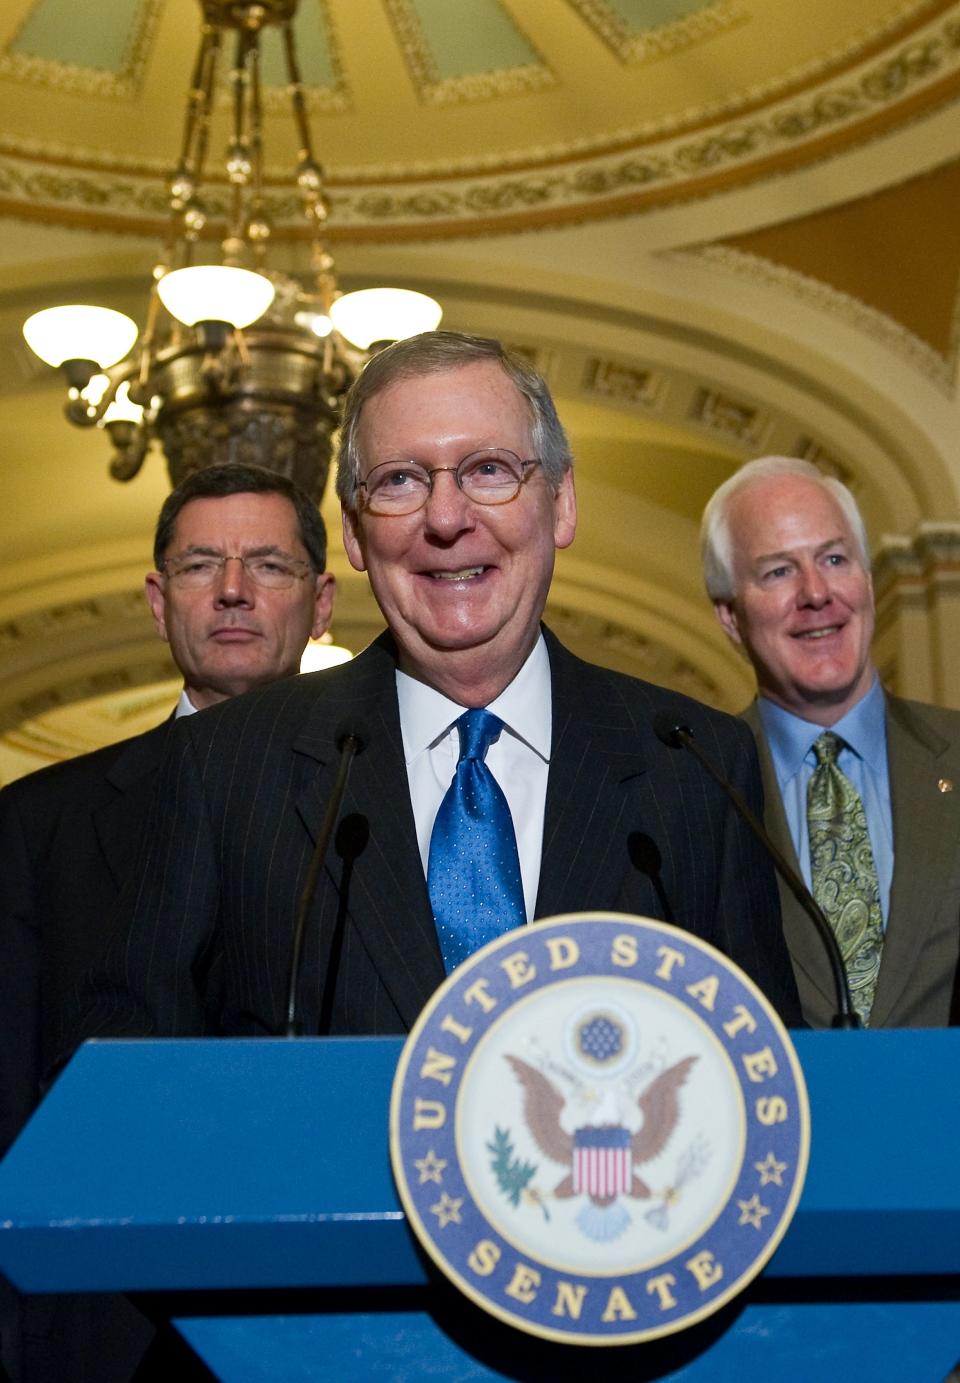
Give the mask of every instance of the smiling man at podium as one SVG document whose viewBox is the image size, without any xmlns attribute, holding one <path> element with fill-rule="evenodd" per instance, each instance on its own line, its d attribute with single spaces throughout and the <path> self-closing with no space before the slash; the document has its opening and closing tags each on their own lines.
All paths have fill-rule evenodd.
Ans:
<svg viewBox="0 0 960 1383">
<path fill-rule="evenodd" d="M 719 946 L 762 987 L 788 1023 L 800 1019 L 797 996 L 781 929 L 771 865 L 696 762 L 660 743 L 652 727 L 658 712 L 688 724 L 757 811 L 762 797 L 752 735 L 743 723 L 664 689 L 579 661 L 541 625 L 557 552 L 575 538 L 576 506 L 570 449 L 545 382 L 525 363 L 491 340 L 438 331 L 395 344 L 375 357 L 351 389 L 341 433 L 338 482 L 347 557 L 368 578 L 389 629 L 350 664 L 245 695 L 177 728 L 148 821 L 134 886 L 123 901 L 111 949 L 87 988 L 80 1035 L 267 1035 L 283 1032 L 294 919 L 344 742 L 361 745 L 307 918 L 302 968 L 294 978 L 300 1029 L 309 1033 L 401 1033 L 409 1029 L 432 991 L 465 955 L 499 931 L 543 917 L 583 909 L 622 911 L 670 920 Z"/>
</svg>

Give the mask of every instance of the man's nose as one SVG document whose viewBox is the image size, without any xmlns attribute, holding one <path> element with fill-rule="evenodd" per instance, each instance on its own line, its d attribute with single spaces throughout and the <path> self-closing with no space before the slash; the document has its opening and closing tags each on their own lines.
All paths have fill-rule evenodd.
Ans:
<svg viewBox="0 0 960 1383">
<path fill-rule="evenodd" d="M 227 605 L 253 603 L 253 583 L 240 556 L 230 556 L 225 558 L 215 585 L 215 603 Z"/>
<path fill-rule="evenodd" d="M 828 602 L 831 597 L 830 587 L 825 574 L 816 562 L 802 565 L 800 572 L 800 595 L 801 603 L 818 607 Z"/>
<path fill-rule="evenodd" d="M 464 493 L 457 482 L 455 471 L 445 468 L 438 468 L 433 471 L 431 490 L 424 507 L 425 528 L 447 538 L 473 526 L 476 506 Z"/>
</svg>

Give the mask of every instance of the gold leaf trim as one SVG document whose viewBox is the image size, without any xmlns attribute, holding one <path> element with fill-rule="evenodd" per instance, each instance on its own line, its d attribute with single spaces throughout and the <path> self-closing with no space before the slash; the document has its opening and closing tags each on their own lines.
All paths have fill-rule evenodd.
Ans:
<svg viewBox="0 0 960 1383">
<path fill-rule="evenodd" d="M 51 91 L 127 101 L 133 100 L 140 92 L 149 52 L 153 43 L 163 0 L 147 0 L 138 19 L 119 72 L 79 66 L 8 51 L 0 57 L 0 78 L 29 83 Z M 304 88 L 304 101 L 310 114 L 343 114 L 353 109 L 327 0 L 315 0 L 325 32 L 334 81 L 332 86 Z M 287 85 L 265 87 L 262 96 L 264 110 L 271 115 L 287 113 L 291 107 Z M 232 97 L 224 81 L 215 98 L 219 109 L 229 109 Z M 185 101 L 190 73 L 185 69 L 182 75 L 182 93 Z"/>
<path fill-rule="evenodd" d="M 433 105 L 465 103 L 529 93 L 550 88 L 558 83 L 553 73 L 543 67 L 530 64 L 525 66 L 501 71 L 472 74 L 463 77 L 446 79 L 421 87 L 418 91 L 424 104 Z"/>
<path fill-rule="evenodd" d="M 512 15 L 508 16 L 511 25 L 537 55 L 538 61 L 506 69 L 466 74 L 456 78 L 442 78 L 425 37 L 420 20 L 410 0 L 384 0 L 384 5 L 398 44 L 421 102 L 429 106 L 461 104 L 533 92 L 557 85 L 557 79 L 527 34 Z"/>
<path fill-rule="evenodd" d="M 66 92 L 128 100 L 136 95 L 141 87 L 148 54 L 153 42 L 164 0 L 143 0 L 118 71 L 114 72 L 78 66 L 7 51 L 0 58 L 0 78 L 8 78 L 41 86 L 56 92 Z M 16 43 L 23 25 L 10 44 Z"/>
<path fill-rule="evenodd" d="M 611 7 L 607 0 L 567 0 L 623 64 L 647 63 L 694 46 L 749 20 L 750 12 L 737 0 L 718 0 L 683 17 L 638 34 L 629 32 L 624 21 Z"/>
<path fill-rule="evenodd" d="M 898 51 L 849 75 L 844 82 L 780 104 L 750 119 L 643 148 L 521 172 L 356 187 L 332 172 L 327 182 L 331 202 L 330 239 L 495 232 L 508 219 L 513 226 L 540 224 L 643 209 L 680 196 L 701 196 L 748 177 L 759 178 L 781 172 L 800 157 L 822 157 L 879 133 L 884 123 L 922 115 L 926 109 L 957 102 L 960 91 L 960 18 L 952 17 L 937 30 L 912 39 Z M 151 230 L 166 218 L 163 190 L 139 169 L 117 176 L 92 176 L 79 166 L 46 168 L 35 150 L 23 158 L 0 156 L 0 200 L 11 214 L 40 214 L 43 220 L 75 222 L 81 217 L 99 226 L 128 230 L 139 220 Z M 300 203 L 282 190 L 270 189 L 268 210 L 280 237 L 295 238 L 300 234 Z M 220 189 L 210 186 L 212 220 L 222 202 Z"/>
</svg>

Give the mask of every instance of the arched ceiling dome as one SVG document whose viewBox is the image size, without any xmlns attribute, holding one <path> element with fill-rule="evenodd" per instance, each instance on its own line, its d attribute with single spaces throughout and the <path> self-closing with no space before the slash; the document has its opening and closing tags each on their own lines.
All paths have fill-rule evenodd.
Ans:
<svg viewBox="0 0 960 1383">
<path fill-rule="evenodd" d="M 331 187 L 333 238 L 450 235 L 554 224 L 666 205 L 782 174 L 879 138 L 887 130 L 956 98 L 960 89 L 960 24 L 955 5 L 919 0 L 810 0 L 799 6 L 772 0 L 386 0 L 301 0 L 296 27 L 314 126 Z M 98 0 L 95 7 L 68 0 L 8 0 L 0 24 L 0 208 L 48 221 L 125 229 L 158 227 L 166 209 L 157 176 L 173 163 L 198 27 L 197 0 Z M 278 177 L 293 154 L 277 35 L 267 35 L 268 152 Z M 280 223 L 296 226 L 296 206 L 278 197 Z"/>
</svg>

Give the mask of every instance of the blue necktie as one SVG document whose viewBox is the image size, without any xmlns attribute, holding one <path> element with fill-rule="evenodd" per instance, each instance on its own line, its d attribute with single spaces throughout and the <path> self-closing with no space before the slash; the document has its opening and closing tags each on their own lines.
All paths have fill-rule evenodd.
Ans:
<svg viewBox="0 0 960 1383">
<path fill-rule="evenodd" d="M 455 775 L 440 806 L 433 829 L 428 866 L 428 887 L 445 967 L 448 974 L 471 953 L 495 937 L 526 922 L 524 898 L 514 826 L 506 798 L 484 761 L 487 750 L 503 729 L 503 721 L 484 709 L 470 709 L 456 722 L 460 740 L 460 754 Z"/>
</svg>

